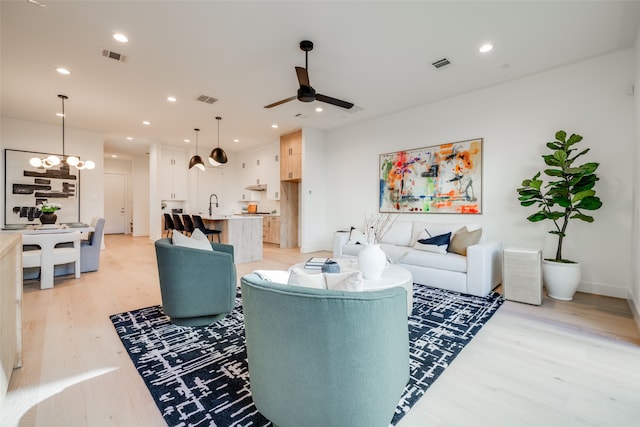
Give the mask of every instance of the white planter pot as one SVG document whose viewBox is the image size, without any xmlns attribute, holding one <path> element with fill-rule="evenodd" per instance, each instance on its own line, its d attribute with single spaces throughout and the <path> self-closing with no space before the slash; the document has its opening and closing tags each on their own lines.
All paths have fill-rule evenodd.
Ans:
<svg viewBox="0 0 640 427">
<path fill-rule="evenodd" d="M 378 279 L 381 275 L 386 265 L 386 256 L 378 244 L 373 245 L 367 245 L 363 250 L 358 253 L 358 260 L 359 268 L 362 272 L 364 279 Z"/>
<path fill-rule="evenodd" d="M 575 293 L 580 282 L 581 276 L 581 268 L 580 263 L 561 263 L 547 260 L 543 260 L 542 268 L 544 284 L 547 290 L 549 297 L 559 300 L 569 301 L 572 300 Z"/>
</svg>

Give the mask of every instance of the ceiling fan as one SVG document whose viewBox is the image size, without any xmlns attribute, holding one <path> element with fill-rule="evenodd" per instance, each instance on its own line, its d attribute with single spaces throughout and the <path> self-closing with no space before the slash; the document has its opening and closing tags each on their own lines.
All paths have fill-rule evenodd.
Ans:
<svg viewBox="0 0 640 427">
<path fill-rule="evenodd" d="M 276 102 L 265 106 L 264 108 L 271 108 L 296 99 L 302 102 L 308 102 L 319 101 L 338 106 L 345 109 L 351 109 L 355 104 L 317 93 L 314 88 L 310 85 L 308 73 L 308 52 L 313 49 L 313 42 L 306 40 L 300 41 L 300 49 L 305 52 L 305 68 L 295 66 L 295 69 L 300 87 L 297 92 L 297 95 Z"/>
</svg>

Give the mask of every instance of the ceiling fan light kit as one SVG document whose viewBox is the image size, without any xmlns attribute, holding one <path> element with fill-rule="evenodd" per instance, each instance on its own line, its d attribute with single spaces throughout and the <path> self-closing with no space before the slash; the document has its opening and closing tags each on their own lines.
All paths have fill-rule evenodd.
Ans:
<svg viewBox="0 0 640 427">
<path fill-rule="evenodd" d="M 58 115 L 62 116 L 62 159 L 70 166 L 75 167 L 80 170 L 86 169 L 90 170 L 95 168 L 95 164 L 92 160 L 82 161 L 77 157 L 73 156 L 65 156 L 65 116 L 64 101 L 69 97 L 65 95 L 60 94 L 57 96 L 61 99 L 62 107 L 62 113 Z M 46 158 L 42 159 L 38 157 L 33 157 L 29 160 L 29 164 L 34 167 L 38 168 L 42 167 L 46 169 L 59 165 L 61 163 L 61 159 L 55 155 L 50 155 Z"/>
<path fill-rule="evenodd" d="M 306 40 L 300 41 L 300 49 L 305 52 L 305 68 L 295 66 L 295 69 L 299 84 L 299 88 L 296 95 L 273 103 L 265 106 L 264 108 L 271 108 L 296 99 L 302 102 L 309 102 L 318 101 L 330 104 L 349 110 L 355 105 L 352 103 L 318 93 L 315 90 L 310 84 L 308 73 L 308 52 L 313 49 L 313 42 Z"/>
<path fill-rule="evenodd" d="M 189 169 L 193 168 L 194 166 L 196 167 L 201 171 L 205 171 L 205 166 L 203 161 L 201 157 L 199 156 L 198 151 L 198 135 L 199 129 L 195 127 L 194 131 L 196 132 L 196 154 L 192 157 L 191 158 L 189 162 Z"/>
<path fill-rule="evenodd" d="M 209 156 L 209 161 L 212 166 L 217 166 L 227 163 L 228 159 L 227 155 L 224 150 L 219 147 L 220 139 L 220 134 L 219 136 L 220 128 L 220 121 L 222 118 L 218 116 L 216 119 L 218 122 L 218 147 L 212 150 Z"/>
</svg>

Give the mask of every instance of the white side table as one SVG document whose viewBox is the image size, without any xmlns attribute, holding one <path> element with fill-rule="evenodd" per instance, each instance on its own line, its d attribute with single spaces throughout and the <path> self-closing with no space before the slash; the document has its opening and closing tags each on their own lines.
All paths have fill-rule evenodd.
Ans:
<svg viewBox="0 0 640 427">
<path fill-rule="evenodd" d="M 542 252 L 539 250 L 516 248 L 505 248 L 503 254 L 503 286 L 505 299 L 513 301 L 536 305 L 540 305 L 542 301 Z"/>
</svg>

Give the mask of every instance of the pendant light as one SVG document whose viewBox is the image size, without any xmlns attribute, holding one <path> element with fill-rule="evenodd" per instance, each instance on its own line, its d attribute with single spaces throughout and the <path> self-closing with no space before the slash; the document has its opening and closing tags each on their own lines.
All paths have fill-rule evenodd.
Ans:
<svg viewBox="0 0 640 427">
<path fill-rule="evenodd" d="M 189 162 L 189 169 L 193 168 L 195 165 L 199 170 L 204 171 L 205 171 L 205 166 L 201 157 L 199 156 L 198 151 L 198 135 L 199 129 L 195 127 L 194 131 L 196 132 L 196 154 L 192 157 L 191 158 Z"/>
<path fill-rule="evenodd" d="M 69 98 L 65 95 L 60 94 L 57 96 L 61 99 L 62 107 L 62 113 L 59 115 L 62 117 L 62 160 L 65 160 L 69 166 L 75 166 L 78 170 L 87 169 L 95 169 L 95 163 L 89 160 L 85 162 L 74 156 L 65 157 L 65 116 L 64 101 Z M 43 167 L 47 169 L 60 164 L 61 160 L 57 155 L 51 155 L 44 159 L 36 157 L 31 158 L 29 162 L 32 167 Z"/>
<path fill-rule="evenodd" d="M 218 122 L 218 147 L 212 150 L 209 157 L 209 162 L 214 166 L 218 166 L 218 165 L 227 163 L 228 159 L 226 154 L 223 149 L 219 148 L 220 137 L 219 133 L 220 129 L 220 123 L 221 117 L 215 117 Z"/>
</svg>

